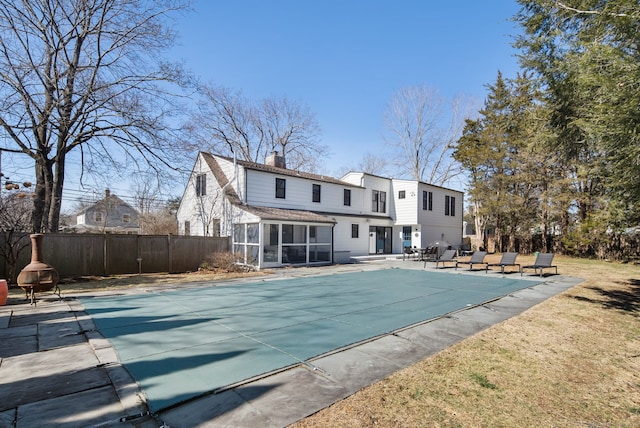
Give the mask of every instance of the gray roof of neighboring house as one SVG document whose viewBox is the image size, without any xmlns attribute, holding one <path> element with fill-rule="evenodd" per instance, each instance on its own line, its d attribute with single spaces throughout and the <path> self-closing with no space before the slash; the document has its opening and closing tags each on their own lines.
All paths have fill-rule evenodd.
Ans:
<svg viewBox="0 0 640 428">
<path fill-rule="evenodd" d="M 102 206 L 108 201 L 115 203 L 118 206 L 125 206 L 131 210 L 138 215 L 138 211 L 129 204 L 125 202 L 120 198 L 113 194 L 111 194 L 99 200 L 84 207 L 79 211 L 77 212 L 76 216 L 84 213 L 91 209 L 102 209 Z"/>
</svg>

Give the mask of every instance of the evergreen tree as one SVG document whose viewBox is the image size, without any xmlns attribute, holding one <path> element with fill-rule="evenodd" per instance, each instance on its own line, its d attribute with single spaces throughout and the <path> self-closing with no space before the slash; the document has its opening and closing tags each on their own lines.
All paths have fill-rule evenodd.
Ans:
<svg viewBox="0 0 640 428">
<path fill-rule="evenodd" d="M 597 217 L 608 227 L 622 227 L 640 222 L 640 143 L 638 133 L 640 126 L 640 51 L 640 4 L 635 0 L 613 0 L 604 2 L 597 0 L 558 2 L 546 0 L 518 0 L 523 8 L 516 18 L 525 31 L 515 45 L 523 49 L 522 64 L 527 68 L 535 71 L 547 89 L 549 105 L 552 109 L 551 123 L 557 136 L 556 145 L 562 148 L 566 164 L 571 166 L 579 222 L 590 223 Z"/>
</svg>

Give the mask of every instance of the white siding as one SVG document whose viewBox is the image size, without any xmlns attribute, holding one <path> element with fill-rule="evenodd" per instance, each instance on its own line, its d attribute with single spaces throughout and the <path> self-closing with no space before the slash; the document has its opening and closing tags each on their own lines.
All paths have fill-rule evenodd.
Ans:
<svg viewBox="0 0 640 428">
<path fill-rule="evenodd" d="M 235 191 L 241 201 L 246 202 L 245 188 L 246 176 L 246 172 L 244 168 L 236 164 L 232 161 L 218 157 L 216 157 L 218 164 L 229 182 L 229 184 Z"/>
<path fill-rule="evenodd" d="M 199 156 L 189 179 L 179 207 L 177 212 L 177 216 L 179 228 L 179 234 L 185 234 L 185 229 L 184 225 L 187 220 L 190 224 L 190 234 L 194 236 L 213 236 L 215 232 L 214 227 L 214 220 L 223 218 L 223 211 L 228 209 L 227 204 L 223 204 L 221 194 L 221 190 L 218 184 L 205 161 Z M 206 195 L 200 197 L 196 195 L 196 177 L 201 174 L 206 174 Z M 228 224 L 221 223 L 221 236 L 228 236 L 229 231 L 227 230 Z"/>
<path fill-rule="evenodd" d="M 360 214 L 364 196 L 364 189 L 360 188 L 313 180 L 252 170 L 247 170 L 247 205 L 253 205 L 332 213 L 339 213 Z M 276 198 L 275 183 L 277 177 L 286 180 L 285 198 Z M 321 186 L 321 198 L 319 203 L 312 201 L 313 183 Z M 351 206 L 344 206 L 344 189 L 349 189 L 351 193 Z"/>
<path fill-rule="evenodd" d="M 457 191 L 429 185 L 425 184 L 420 184 L 419 189 L 421 195 L 423 191 L 429 191 L 433 192 L 433 211 L 422 210 L 422 204 L 419 205 L 419 213 L 418 217 L 419 223 L 422 227 L 422 246 L 426 247 L 430 242 L 443 240 L 455 245 L 461 244 L 462 236 L 463 198 L 463 193 Z M 445 196 L 449 195 L 456 198 L 455 205 L 455 216 L 445 216 Z"/>
<path fill-rule="evenodd" d="M 367 174 L 364 174 L 363 179 L 363 184 L 365 188 L 362 211 L 371 215 L 390 216 L 391 208 L 393 204 L 394 195 L 390 179 Z M 381 191 L 386 192 L 386 208 L 384 212 L 374 212 L 372 209 L 372 197 L 373 191 Z"/>
<path fill-rule="evenodd" d="M 395 224 L 402 225 L 412 225 L 418 223 L 418 211 L 422 206 L 422 194 L 418 190 L 418 184 L 416 181 L 406 180 L 393 180 L 393 195 L 394 205 L 392 215 L 395 220 Z M 405 198 L 400 200 L 399 195 L 401 191 L 405 191 Z"/>
<path fill-rule="evenodd" d="M 334 229 L 334 251 L 350 251 L 350 256 L 361 256 L 369 254 L 369 224 L 365 219 L 356 217 L 349 217 L 335 216 L 337 223 Z M 352 224 L 358 224 L 358 238 L 352 238 Z"/>
</svg>

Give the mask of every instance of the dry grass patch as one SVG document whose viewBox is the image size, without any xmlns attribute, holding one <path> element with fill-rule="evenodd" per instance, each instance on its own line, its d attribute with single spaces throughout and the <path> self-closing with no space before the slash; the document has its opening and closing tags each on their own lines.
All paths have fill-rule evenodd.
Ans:
<svg viewBox="0 0 640 428">
<path fill-rule="evenodd" d="M 164 273 L 135 274 L 125 275 L 99 276 L 83 276 L 62 278 L 59 284 L 62 294 L 125 289 L 140 287 L 151 287 L 164 285 L 199 282 L 205 282 L 209 283 L 239 278 L 245 278 L 257 276 L 261 276 L 271 273 L 267 271 L 243 272 L 230 272 L 224 271 L 209 270 L 204 271 L 174 274 Z M 25 294 L 19 287 L 15 286 L 10 288 L 10 297 L 17 298 Z"/>
<path fill-rule="evenodd" d="M 566 427 L 640 427 L 640 270 L 638 266 L 558 257 L 557 262 L 561 274 L 586 278 L 585 282 L 532 308 L 519 316 L 496 325 L 419 363 L 405 369 L 294 425 L 298 427 L 510 427 L 521 426 Z M 533 258 L 522 257 L 521 263 L 533 262 Z"/>
</svg>

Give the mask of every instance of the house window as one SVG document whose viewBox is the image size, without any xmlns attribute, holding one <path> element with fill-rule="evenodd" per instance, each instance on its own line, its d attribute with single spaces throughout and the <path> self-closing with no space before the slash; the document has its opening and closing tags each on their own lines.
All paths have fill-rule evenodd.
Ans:
<svg viewBox="0 0 640 428">
<path fill-rule="evenodd" d="M 130 221 L 130 214 L 123 214 L 122 217 L 122 222 L 125 223 L 129 223 Z"/>
<path fill-rule="evenodd" d="M 320 203 L 321 201 L 321 185 L 317 184 L 313 184 L 312 187 L 312 201 L 315 202 Z"/>
<path fill-rule="evenodd" d="M 201 174 L 196 176 L 196 195 L 199 196 L 205 196 L 206 194 L 206 174 Z"/>
<path fill-rule="evenodd" d="M 401 199 L 405 199 L 406 195 L 405 190 L 400 190 L 398 194 L 398 198 Z"/>
<path fill-rule="evenodd" d="M 382 213 L 386 212 L 386 192 L 382 191 L 372 190 L 372 212 L 378 212 Z"/>
<path fill-rule="evenodd" d="M 276 178 L 275 187 L 276 185 L 275 193 L 275 197 L 278 198 L 284 199 L 286 195 L 286 180 L 281 178 Z"/>
<path fill-rule="evenodd" d="M 425 210 L 432 211 L 433 205 L 433 192 L 429 191 L 423 191 L 423 208 L 421 209 Z"/>
<path fill-rule="evenodd" d="M 184 235 L 186 236 L 190 236 L 190 221 L 185 221 L 184 226 Z"/>
<path fill-rule="evenodd" d="M 344 196 L 343 194 L 344 201 L 344 205 L 346 206 L 350 206 L 351 204 L 351 190 L 349 189 L 344 189 Z"/>
<path fill-rule="evenodd" d="M 445 196 L 445 215 L 448 216 L 455 216 L 455 197 L 449 196 Z"/>
<path fill-rule="evenodd" d="M 352 238 L 358 238 L 359 236 L 359 225 L 357 224 L 352 224 L 351 227 L 351 234 Z"/>
<path fill-rule="evenodd" d="M 98 222 L 102 222 L 103 220 L 103 213 L 101 212 L 95 212 L 95 221 Z"/>
</svg>

